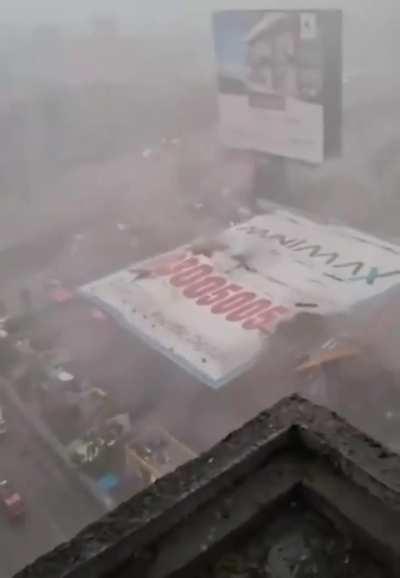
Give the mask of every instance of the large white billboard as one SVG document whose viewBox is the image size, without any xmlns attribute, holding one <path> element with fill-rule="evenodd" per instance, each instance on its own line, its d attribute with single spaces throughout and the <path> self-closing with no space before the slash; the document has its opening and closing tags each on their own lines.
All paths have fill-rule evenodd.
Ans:
<svg viewBox="0 0 400 578">
<path fill-rule="evenodd" d="M 255 363 L 260 353 L 266 350 L 270 336 L 281 321 L 292 318 L 306 307 L 319 314 L 329 314 L 348 310 L 354 304 L 379 294 L 400 282 L 400 247 L 349 228 L 319 223 L 293 211 L 275 207 L 271 212 L 229 229 L 213 240 L 182 247 L 174 251 L 133 265 L 82 288 L 81 292 L 105 308 L 129 329 L 211 387 L 217 388 L 241 374 Z"/>
<path fill-rule="evenodd" d="M 283 11 L 238 10 L 217 13 L 214 17 L 215 46 L 218 70 L 220 125 L 221 141 L 228 147 L 255 151 L 319 164 L 326 156 L 338 153 L 340 149 L 342 72 L 341 15 L 340 11 Z"/>
</svg>

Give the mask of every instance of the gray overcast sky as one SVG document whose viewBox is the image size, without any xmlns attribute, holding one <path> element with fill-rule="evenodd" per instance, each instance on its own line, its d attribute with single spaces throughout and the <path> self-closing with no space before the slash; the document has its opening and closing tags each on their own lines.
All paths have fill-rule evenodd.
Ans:
<svg viewBox="0 0 400 578">
<path fill-rule="evenodd" d="M 140 16 L 152 14 L 168 17 L 168 13 L 190 11 L 199 5 L 234 7 L 240 5 L 244 7 L 248 4 L 268 6 L 271 2 L 262 1 L 256 2 L 212 0 L 78 0 L 0 0 L 1 20 L 28 24 L 49 21 L 65 22 L 72 21 L 76 22 L 83 21 L 94 14 L 116 13 L 123 19 L 127 18 L 133 22 Z M 325 4 L 326 0 L 314 0 L 315 4 Z M 280 6 L 281 2 L 276 0 L 272 7 Z"/>
<path fill-rule="evenodd" d="M 89 18 L 95 15 L 116 14 L 119 18 L 124 28 L 140 28 L 151 23 L 163 25 L 189 14 L 193 16 L 206 12 L 210 9 L 227 8 L 250 8 L 254 7 L 277 8 L 292 7 L 296 8 L 329 7 L 345 8 L 347 12 L 356 12 L 362 17 L 369 15 L 379 19 L 386 14 L 389 19 L 393 16 L 393 12 L 398 0 L 384 0 L 380 3 L 375 0 L 223 0 L 0 0 L 1 23 L 31 25 L 51 23 L 63 23 L 67 25 L 71 23 L 86 23 Z"/>
<path fill-rule="evenodd" d="M 339 5 L 344 3 L 340 0 L 333 1 L 327 0 L 315 0 L 308 2 L 292 0 L 288 2 L 284 0 L 259 0 L 258 2 L 241 0 L 130 0 L 0 0 L 1 20 L 27 23 L 49 21 L 81 21 L 96 13 L 117 13 L 124 17 L 135 18 L 135 15 L 152 12 L 167 15 L 170 11 L 175 12 L 193 10 L 197 6 L 202 5 L 228 7 L 252 7 L 278 8 L 285 4 L 314 6 Z M 372 2 L 368 0 L 357 0 L 366 6 Z M 355 0 L 348 0 L 347 4 L 353 4 Z"/>
<path fill-rule="evenodd" d="M 154 7 L 159 12 L 165 12 L 168 4 L 177 6 L 178 2 L 174 0 L 113 0 L 69 0 L 0 0 L 1 18 L 2 22 L 25 24 L 35 24 L 56 22 L 60 23 L 79 22 L 84 22 L 93 15 L 100 14 L 110 14 L 115 13 L 123 19 L 127 18 L 133 22 L 137 17 L 137 13 L 143 13 Z M 154 6 L 149 8 L 149 4 Z"/>
<path fill-rule="evenodd" d="M 107 11 L 112 10 L 113 3 L 112 0 L 0 0 L 1 16 L 2 20 L 9 20 L 21 22 L 40 22 L 44 20 L 65 20 L 85 18 L 89 15 L 99 11 Z M 114 5 L 119 5 L 125 9 L 135 5 L 135 0 L 126 2 L 125 0 L 117 0 Z"/>
</svg>

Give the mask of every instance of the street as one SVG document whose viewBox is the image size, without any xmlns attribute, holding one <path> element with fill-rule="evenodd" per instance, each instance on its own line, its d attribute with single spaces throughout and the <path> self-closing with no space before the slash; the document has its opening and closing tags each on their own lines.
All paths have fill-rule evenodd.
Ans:
<svg viewBox="0 0 400 578">
<path fill-rule="evenodd" d="M 8 432 L 5 438 L 1 440 L 0 449 L 1 460 L 0 477 L 11 482 L 26 502 L 27 518 L 20 523 L 10 524 L 2 511 L 0 522 L 2 536 L 0 550 L 0 578 L 9 578 L 33 560 L 71 538 L 78 531 L 101 515 L 100 509 L 91 501 L 84 490 L 73 484 L 47 448 L 37 439 L 27 424 L 23 422 L 20 415 L 12 406 L 4 404 L 4 413 L 8 428 Z"/>
<path fill-rule="evenodd" d="M 42 218 L 43 231 L 40 235 L 27 223 L 27 238 L 0 249 L 0 293 L 11 315 L 21 312 L 20 294 L 22 289 L 28 287 L 31 292 L 35 308 L 46 309 L 50 302 L 46 283 L 53 278 L 74 289 L 81 284 L 148 255 L 190 239 L 204 228 L 210 229 L 210 215 L 197 215 L 190 198 L 185 200 L 188 206 L 184 209 L 175 187 L 178 151 L 167 151 L 161 159 L 148 162 L 138 159 L 127 158 L 103 170 L 103 191 L 98 195 L 96 174 L 79 175 L 71 185 L 79 190 L 81 195 L 90 196 L 90 202 L 73 199 L 65 202 L 65 210 L 57 206 L 53 211 L 50 196 L 43 203 L 52 219 Z M 66 473 L 53 456 L 50 449 L 42 444 L 16 409 L 8 404 L 0 391 L 0 402 L 3 406 L 8 429 L 7 437 L 0 442 L 1 462 L 0 479 L 8 479 L 26 502 L 28 515 L 24 523 L 13 526 L 3 516 L 0 520 L 3 537 L 0 549 L 0 578 L 8 578 L 35 559 L 69 539 L 82 528 L 100 517 L 102 512 Z M 99 328 L 93 327 L 94 335 L 90 335 L 90 324 L 84 319 L 79 336 L 72 318 L 67 315 L 66 323 L 61 326 L 61 340 L 75 346 L 83 358 L 91 358 L 87 351 L 93 345 L 96 353 L 101 349 Z M 125 359 L 118 373 L 125 374 L 126 361 L 130 359 L 128 342 L 124 339 L 125 347 L 114 359 Z M 133 183 L 128 188 L 118 187 L 118 195 L 114 194 L 117 181 L 129 176 Z M 152 198 L 139 197 L 134 191 L 152 191 Z M 185 214 L 178 227 L 172 214 Z M 106 355 L 103 351 L 111 370 L 112 350 Z M 158 209 L 149 213 L 148 202 Z M 121 384 L 117 381 L 109 384 L 112 389 Z M 143 408 L 133 404 L 138 412 L 142 414 Z M 102 375 L 102 381 L 107 381 L 107 375 Z M 96 188 L 96 197 L 90 195 Z"/>
<path fill-rule="evenodd" d="M 88 1 L 64 3 L 62 11 L 49 2 L 34 9 L 5 8 L 0 29 L 0 124 L 3 141 L 0 169 L 0 482 L 7 480 L 26 504 L 26 518 L 14 524 L 7 517 L 4 494 L 0 492 L 0 578 L 12 578 L 19 570 L 56 547 L 178 465 L 158 431 L 175 440 L 188 458 L 202 453 L 283 398 L 296 393 L 334 411 L 393 450 L 400 450 L 400 362 L 397 312 L 400 308 L 400 216 L 400 150 L 399 81 L 393 63 L 399 27 L 395 9 L 362 9 L 355 2 L 343 3 L 343 15 L 325 17 L 324 11 L 257 11 L 238 17 L 231 2 L 158 3 L 157 10 L 148 3 L 134 9 Z M 395 294 L 379 303 L 379 314 L 371 314 L 369 302 L 378 286 L 393 286 Z M 323 354 L 354 345 L 354 356 L 321 362 Z M 350 305 L 368 302 L 354 320 Z M 1 412 L 8 432 L 2 437 Z M 9 508 L 19 502 L 10 492 Z M 179 255 L 169 272 L 168 260 Z M 341 224 L 354 233 L 342 235 Z"/>
<path fill-rule="evenodd" d="M 35 205 L 18 214 L 18 225 L 0 214 L 3 225 L 0 254 L 0 296 L 10 315 L 21 313 L 21 292 L 29 288 L 34 310 L 40 311 L 40 334 L 48 335 L 53 350 L 68 351 L 74 363 L 72 369 L 74 374 L 93 383 L 115 397 L 124 408 L 130 411 L 137 429 L 150 422 L 161 425 L 196 452 L 203 451 L 283 396 L 293 392 L 293 379 L 282 380 L 278 371 L 265 360 L 252 375 L 246 375 L 217 392 L 192 379 L 168 360 L 154 355 L 145 344 L 129 335 L 110 319 L 93 316 L 93 303 L 68 304 L 52 310 L 49 285 L 55 280 L 71 290 L 128 265 L 176 247 L 197 237 L 211 237 L 234 221 L 245 220 L 252 201 L 250 190 L 252 164 L 234 157 L 223 158 L 215 143 L 215 135 L 211 132 L 191 137 L 194 144 L 162 150 L 155 158 L 145 159 L 135 154 L 98 166 L 89 166 L 59 183 L 56 190 L 44 191 Z M 27 502 L 28 517 L 24 525 L 12 527 L 4 518 L 1 550 L 0 578 L 8 578 L 32 560 L 70 538 L 81 528 L 101 515 L 83 491 L 76 487 L 54 459 L 51 453 L 32 433 L 17 411 L 5 404 L 5 417 L 10 431 L 0 446 L 2 458 L 0 478 L 10 479 Z M 340 161 L 332 162 L 326 168 L 304 171 L 303 191 L 314 180 L 316 192 L 301 200 L 302 188 L 297 182 L 303 173 L 296 165 L 292 170 L 295 180 L 296 203 L 320 213 L 320 189 L 332 184 L 346 169 Z M 333 195 L 337 216 L 356 226 L 359 212 L 340 200 L 338 195 Z M 181 183 L 179 173 L 190 172 L 194 163 L 193 178 Z M 211 160 L 201 157 L 209 145 Z M 283 340 L 281 351 L 287 351 Z"/>
</svg>

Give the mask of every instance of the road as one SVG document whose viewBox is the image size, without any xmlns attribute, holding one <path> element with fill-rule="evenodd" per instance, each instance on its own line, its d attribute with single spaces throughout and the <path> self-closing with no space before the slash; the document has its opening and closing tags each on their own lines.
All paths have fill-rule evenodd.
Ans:
<svg viewBox="0 0 400 578">
<path fill-rule="evenodd" d="M 69 183 L 71 190 L 79 190 L 80 194 L 73 197 L 64 193 L 56 202 L 63 200 L 66 206 L 53 208 L 48 199 L 40 205 L 47 215 L 40 221 L 53 223 L 41 234 L 35 231 L 13 244 L 11 234 L 5 247 L 0 250 L 0 295 L 10 314 L 19 313 L 19 297 L 21 288 L 30 287 L 36 308 L 49 304 L 44 282 L 55 277 L 68 286 L 73 287 L 103 275 L 121 266 L 180 243 L 198 233 L 206 218 L 196 225 L 198 215 L 185 208 L 185 217 L 178 226 L 170 214 L 182 211 L 181 200 L 176 191 L 176 154 L 172 151 L 152 162 L 129 158 L 103 170 L 101 180 L 105 188 L 99 191 L 97 174 L 83 175 Z M 9 428 L 7 439 L 0 443 L 0 479 L 9 479 L 26 499 L 28 507 L 28 518 L 23 526 L 12 527 L 0 516 L 2 539 L 0 545 L 0 578 L 8 578 L 38 557 L 72 537 L 76 532 L 99 517 L 101 513 L 80 488 L 72 487 L 69 478 L 47 448 L 42 445 L 15 409 L 4 403 L 5 415 Z M 117 187 L 122 174 L 133 182 Z M 63 338 L 67 339 L 69 333 L 65 327 Z M 28 222 L 35 221 L 31 214 Z"/>
<path fill-rule="evenodd" d="M 198 163 L 207 179 L 200 177 L 197 168 L 194 174 L 199 182 L 183 187 L 179 182 L 179 168 L 185 167 L 180 150 L 172 150 L 148 161 L 133 155 L 96 167 L 90 166 L 72 175 L 46 196 L 42 195 L 25 213 L 16 211 L 17 221 L 0 214 L 4 244 L 0 253 L 0 296 L 11 314 L 18 312 L 21 288 L 30 288 L 35 305 L 40 309 L 48 303 L 47 281 L 58 278 L 66 287 L 75 287 L 150 255 L 172 248 L 197 236 L 211 235 L 225 224 L 220 215 L 224 204 L 235 204 L 240 195 L 232 194 L 236 180 L 245 186 L 248 176 L 246 166 L 240 166 L 239 175 L 234 171 L 237 161 Z M 86 359 L 85 370 L 93 356 L 97 380 L 109 382 L 122 398 L 147 419 L 150 415 L 200 451 L 290 391 L 289 385 L 281 383 L 268 373 L 268 384 L 264 385 L 266 370 L 250 383 L 239 380 L 220 394 L 201 388 L 189 388 L 186 374 L 178 381 L 174 371 L 159 380 L 158 366 L 139 355 L 143 347 L 135 343 L 136 357 L 142 358 L 137 370 L 131 368 L 134 358 L 128 346 L 126 354 L 121 346 L 115 354 L 96 327 L 97 340 L 87 338 L 89 324 L 77 332 L 74 319 L 62 325 L 61 338 Z M 11 528 L 3 521 L 3 539 L 0 546 L 0 578 L 6 578 L 41 554 L 70 538 L 76 531 L 99 516 L 79 489 L 73 487 L 48 452 L 34 437 L 15 411 L 10 407 L 5 410 L 11 433 L 0 447 L 2 458 L 0 477 L 8 477 L 28 500 L 29 516 L 25 527 Z M 351 117 L 356 128 L 349 127 L 346 136 L 351 154 L 340 160 L 328 162 L 319 169 L 304 170 L 304 183 L 299 178 L 299 166 L 294 167 L 296 204 L 304 204 L 304 209 L 338 218 L 357 226 L 364 217 L 359 208 L 365 206 L 368 215 L 375 215 L 376 188 L 371 180 L 367 191 L 358 185 L 356 169 L 363 170 L 364 164 L 354 162 L 355 150 L 366 157 L 365 149 L 359 145 L 358 122 L 365 124 L 365 115 L 360 119 Z M 148 392 L 147 383 L 155 384 L 155 395 L 146 395 L 143 408 L 132 393 L 133 389 Z M 201 141 L 191 154 L 197 160 L 208 147 Z M 348 203 L 350 189 L 355 203 Z M 331 192 L 321 198 L 321 189 Z M 179 417 L 175 400 L 179 400 Z M 135 380 L 135 389 L 132 385 L 132 374 Z M 301 187 L 308 193 L 301 195 Z M 34 222 L 38 229 L 31 230 Z M 374 195 L 368 196 L 371 187 Z M 205 202 L 210 196 L 212 203 Z"/>
<path fill-rule="evenodd" d="M 78 531 L 101 515 L 101 511 L 78 485 L 72 483 L 69 477 L 51 454 L 35 436 L 18 412 L 12 406 L 3 404 L 5 416 L 9 430 L 6 438 L 0 442 L 0 453 L 1 457 L 0 478 L 10 480 L 27 502 L 27 517 L 24 523 L 11 526 L 3 515 L 0 519 L 1 534 L 0 551 L 0 578 L 8 578 L 41 555 L 68 540 Z"/>
</svg>

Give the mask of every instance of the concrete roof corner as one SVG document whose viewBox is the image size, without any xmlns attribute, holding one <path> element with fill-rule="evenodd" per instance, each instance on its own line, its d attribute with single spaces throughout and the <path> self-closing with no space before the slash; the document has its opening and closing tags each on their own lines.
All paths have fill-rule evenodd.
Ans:
<svg viewBox="0 0 400 578">
<path fill-rule="evenodd" d="M 329 410 L 316 406 L 296 395 L 283 400 L 272 408 L 264 412 L 200 457 L 186 464 L 133 498 L 102 519 L 85 529 L 70 542 L 43 557 L 18 574 L 16 578 L 106 578 L 123 575 L 118 572 L 153 544 L 237 483 L 271 464 L 276 454 L 285 450 L 299 456 L 298 450 L 318 458 L 320 464 L 326 464 L 367 499 L 371 499 L 393 517 L 388 527 L 400 519 L 400 457 L 389 452 L 382 446 L 347 423 Z M 335 500 L 329 494 L 329 484 L 316 488 L 322 482 L 309 469 L 306 474 L 298 469 L 294 483 L 301 483 L 312 491 L 325 493 L 328 501 Z M 400 545 L 388 538 L 396 560 L 400 559 Z M 354 516 L 360 515 L 360 507 Z"/>
</svg>

